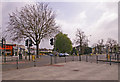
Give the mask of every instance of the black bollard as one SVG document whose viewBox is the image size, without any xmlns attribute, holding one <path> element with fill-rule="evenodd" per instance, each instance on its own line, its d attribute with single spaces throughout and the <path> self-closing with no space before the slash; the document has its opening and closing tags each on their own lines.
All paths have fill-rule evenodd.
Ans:
<svg viewBox="0 0 120 82">
<path fill-rule="evenodd" d="M 108 53 L 107 55 L 107 62 L 108 60 Z"/>
<path fill-rule="evenodd" d="M 89 58 L 92 64 L 92 58 L 93 58 L 91 54 L 90 55 L 89 57 L 91 58 Z"/>
<path fill-rule="evenodd" d="M 86 62 L 88 62 L 88 56 L 86 54 Z"/>
<path fill-rule="evenodd" d="M 51 57 L 51 66 L 52 64 L 52 55 Z"/>
<path fill-rule="evenodd" d="M 66 61 L 66 55 L 65 57 L 65 63 Z"/>
<path fill-rule="evenodd" d="M 36 63 L 34 59 L 34 67 L 36 67 Z"/>
<path fill-rule="evenodd" d="M 17 70 L 18 68 L 18 57 L 16 60 Z"/>
<path fill-rule="evenodd" d="M 115 54 L 115 61 L 116 59 L 116 52 Z"/>
<path fill-rule="evenodd" d="M 96 54 L 96 62 L 98 65 L 98 56 Z"/>
<path fill-rule="evenodd" d="M 111 55 L 110 57 L 110 66 L 111 64 Z"/>
<path fill-rule="evenodd" d="M 79 61 L 81 61 L 81 55 L 79 53 Z"/>
<path fill-rule="evenodd" d="M 25 59 L 27 60 L 27 55 L 25 55 Z"/>
<path fill-rule="evenodd" d="M 74 61 L 74 53 L 73 56 L 73 60 L 71 61 Z"/>
<path fill-rule="evenodd" d="M 57 63 L 56 58 L 56 54 L 54 58 L 54 63 L 56 64 Z"/>
<path fill-rule="evenodd" d="M 118 56 L 118 62 L 119 60 L 119 54 Z"/>
</svg>

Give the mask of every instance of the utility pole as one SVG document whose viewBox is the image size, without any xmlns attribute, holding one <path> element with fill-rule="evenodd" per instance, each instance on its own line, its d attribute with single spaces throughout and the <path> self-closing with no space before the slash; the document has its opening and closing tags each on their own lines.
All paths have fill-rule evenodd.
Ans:
<svg viewBox="0 0 120 82">
<path fill-rule="evenodd" d="M 30 43 L 28 39 L 28 45 L 29 57 L 29 62 L 30 60 L 30 47 L 29 43 Z"/>
</svg>

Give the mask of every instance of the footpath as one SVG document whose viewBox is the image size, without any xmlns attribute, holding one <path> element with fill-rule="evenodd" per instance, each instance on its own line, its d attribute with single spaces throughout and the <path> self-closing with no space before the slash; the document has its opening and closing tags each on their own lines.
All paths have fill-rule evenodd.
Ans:
<svg viewBox="0 0 120 82">
<path fill-rule="evenodd" d="M 111 65 L 103 63 L 93 63 L 82 61 L 72 61 L 70 62 L 64 63 L 60 63 L 52 65 L 48 65 L 40 67 L 33 67 L 22 69 L 15 70 L 5 71 L 2 72 L 2 80 L 118 80 L 118 65 L 116 64 Z"/>
</svg>

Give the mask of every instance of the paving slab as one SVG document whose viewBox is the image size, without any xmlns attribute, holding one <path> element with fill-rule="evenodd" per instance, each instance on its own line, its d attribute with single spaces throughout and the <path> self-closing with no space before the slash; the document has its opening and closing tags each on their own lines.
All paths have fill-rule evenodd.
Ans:
<svg viewBox="0 0 120 82">
<path fill-rule="evenodd" d="M 93 63 L 81 61 L 75 61 L 73 62 L 61 63 L 53 65 L 48 65 L 40 67 L 33 67 L 22 69 L 15 70 L 5 71 L 2 72 L 2 79 L 5 80 L 118 80 L 118 65 L 116 64 L 112 64 L 112 65 L 100 63 L 96 64 L 98 63 Z"/>
</svg>

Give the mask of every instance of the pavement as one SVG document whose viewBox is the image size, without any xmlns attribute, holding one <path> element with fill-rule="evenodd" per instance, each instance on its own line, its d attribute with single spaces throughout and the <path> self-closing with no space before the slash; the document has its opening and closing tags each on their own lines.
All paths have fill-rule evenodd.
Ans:
<svg viewBox="0 0 120 82">
<path fill-rule="evenodd" d="M 110 65 L 105 63 L 93 63 L 82 61 L 69 61 L 71 62 L 63 63 L 59 63 L 52 65 L 48 65 L 40 67 L 33 67 L 22 69 L 11 70 L 7 71 L 3 71 L 2 74 L 2 80 L 118 80 L 118 64 L 114 64 Z"/>
</svg>

